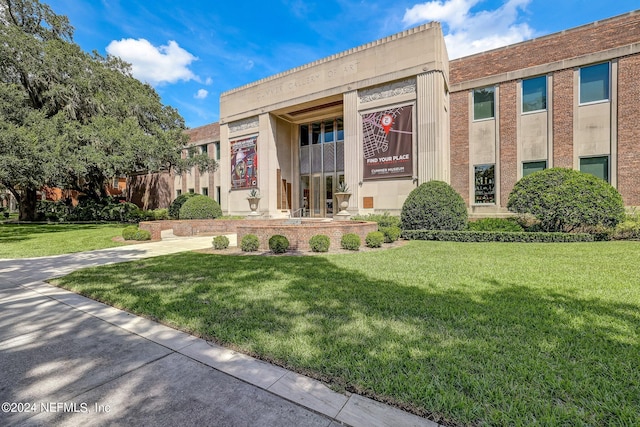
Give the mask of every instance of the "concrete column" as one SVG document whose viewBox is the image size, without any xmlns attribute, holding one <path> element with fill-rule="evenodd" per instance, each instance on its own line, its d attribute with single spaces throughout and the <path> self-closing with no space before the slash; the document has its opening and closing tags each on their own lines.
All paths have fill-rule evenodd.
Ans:
<svg viewBox="0 0 640 427">
<path fill-rule="evenodd" d="M 448 118 L 448 96 L 446 92 L 444 78 L 440 72 L 435 71 L 417 75 L 417 103 L 416 114 L 417 152 L 418 156 L 417 165 L 417 175 L 419 183 L 435 180 L 450 182 L 449 164 L 450 160 L 449 147 Z"/>
<path fill-rule="evenodd" d="M 362 163 L 360 124 L 360 117 L 358 111 L 358 95 L 356 90 L 343 93 L 344 129 L 344 157 L 345 179 L 348 186 L 352 194 L 348 210 L 357 212 L 359 205 L 359 184 L 362 180 L 361 162 Z"/>
</svg>

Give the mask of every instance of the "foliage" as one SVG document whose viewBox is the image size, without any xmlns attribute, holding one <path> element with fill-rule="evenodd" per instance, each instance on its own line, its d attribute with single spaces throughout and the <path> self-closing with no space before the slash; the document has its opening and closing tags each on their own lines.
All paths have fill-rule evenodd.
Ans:
<svg viewBox="0 0 640 427">
<path fill-rule="evenodd" d="M 521 226 L 516 218 L 483 218 L 475 221 L 470 221 L 467 225 L 467 230 L 474 231 L 495 231 L 518 232 L 524 231 L 524 228 Z"/>
<path fill-rule="evenodd" d="M 383 233 L 384 237 L 384 243 L 392 243 L 396 241 L 401 237 L 402 231 L 400 227 L 396 226 L 385 226 L 383 227 L 379 227 L 379 231 Z"/>
<path fill-rule="evenodd" d="M 361 243 L 361 239 L 357 234 L 353 233 L 347 233 L 342 236 L 341 241 L 341 248 L 343 249 L 356 251 L 360 249 Z"/>
<path fill-rule="evenodd" d="M 252 234 L 247 234 L 242 238 L 241 243 L 241 250 L 245 252 L 253 252 L 258 250 L 260 242 L 258 237 L 256 235 Z"/>
<path fill-rule="evenodd" d="M 122 234 L 123 239 L 128 241 L 132 240 L 137 241 L 142 241 L 151 240 L 151 234 L 148 230 L 144 230 L 140 229 L 136 226 L 128 226 L 123 229 Z"/>
<path fill-rule="evenodd" d="M 633 239 L 637 240 L 640 239 L 640 214 L 634 210 L 630 213 L 626 215 L 625 220 L 617 225 L 613 233 L 612 237 L 617 240 L 629 239 Z"/>
<path fill-rule="evenodd" d="M 464 199 L 448 184 L 441 181 L 430 181 L 420 185 L 409 194 L 403 205 L 401 213 L 402 229 L 407 230 L 461 230 L 466 226 L 468 214 Z"/>
<path fill-rule="evenodd" d="M 248 198 L 260 198 L 260 195 L 258 189 L 254 188 L 252 188 L 249 193 Z"/>
<path fill-rule="evenodd" d="M 374 231 L 369 233 L 368 233 L 365 239 L 365 243 L 367 247 L 372 248 L 378 248 L 382 247 L 382 245 L 385 239 L 385 235 L 382 232 L 378 231 Z"/>
<path fill-rule="evenodd" d="M 528 243 L 587 242 L 593 242 L 595 239 L 592 234 L 584 233 L 541 232 L 528 232 L 476 231 L 426 230 L 405 230 L 402 234 L 405 239 L 412 240 L 430 240 L 460 242 L 524 242 Z"/>
<path fill-rule="evenodd" d="M 621 196 L 612 186 L 605 181 L 592 175 L 574 170 L 562 168 L 551 168 L 528 175 L 516 183 L 509 197 L 507 206 L 510 211 L 525 214 L 533 214 L 540 222 L 541 231 L 570 232 L 584 226 L 603 226 L 609 228 L 614 227 L 624 219 L 624 204 Z"/>
<path fill-rule="evenodd" d="M 3 0 L 0 4 L 0 134 L 0 182 L 19 200 L 20 220 L 32 220 L 35 216 L 37 191 L 45 186 L 77 190 L 96 200 L 105 196 L 105 184 L 111 178 L 141 171 L 182 170 L 194 165 L 206 169 L 216 169 L 216 161 L 199 157 L 180 159 L 180 152 L 187 140 L 183 119 L 174 108 L 162 105 L 160 98 L 152 87 L 133 78 L 130 65 L 115 57 L 83 52 L 72 40 L 73 28 L 65 16 L 56 15 L 49 6 L 36 0 Z"/>
<path fill-rule="evenodd" d="M 343 181 L 341 181 L 336 187 L 336 192 L 339 193 L 347 193 L 349 192 L 349 188 L 347 184 Z"/>
<path fill-rule="evenodd" d="M 330 245 L 330 240 L 329 236 L 325 235 L 315 235 L 310 238 L 309 243 L 310 248 L 314 252 L 328 252 Z"/>
<path fill-rule="evenodd" d="M 222 211 L 219 204 L 215 200 L 203 195 L 197 195 L 190 198 L 184 203 L 180 209 L 179 216 L 180 219 L 214 219 L 222 216 Z"/>
<path fill-rule="evenodd" d="M 354 216 L 350 219 L 358 221 L 370 221 L 378 223 L 378 230 L 382 232 L 381 228 L 386 227 L 390 227 L 394 226 L 400 228 L 402 223 L 400 217 L 390 215 L 388 211 L 381 214 L 377 214 L 373 213 L 363 216 L 359 215 Z"/>
<path fill-rule="evenodd" d="M 213 238 L 213 245 L 214 249 L 218 250 L 227 249 L 229 245 L 229 240 L 226 236 L 222 235 Z"/>
<path fill-rule="evenodd" d="M 144 214 L 135 204 L 129 203 L 122 203 L 109 197 L 104 198 L 97 200 L 82 196 L 75 207 L 70 200 L 60 200 L 55 202 L 46 200 L 38 201 L 36 205 L 36 214 L 34 219 L 41 220 L 46 220 L 52 222 L 99 221 L 138 222 L 143 218 Z"/>
<path fill-rule="evenodd" d="M 270 237 L 268 242 L 270 250 L 275 253 L 278 254 L 284 253 L 288 250 L 289 246 L 289 242 L 286 236 L 280 235 L 274 235 Z"/>
<path fill-rule="evenodd" d="M 170 219 L 179 219 L 180 210 L 183 204 L 190 198 L 197 195 L 196 193 L 187 192 L 180 195 L 175 198 L 171 203 L 168 209 L 168 214 Z"/>
</svg>

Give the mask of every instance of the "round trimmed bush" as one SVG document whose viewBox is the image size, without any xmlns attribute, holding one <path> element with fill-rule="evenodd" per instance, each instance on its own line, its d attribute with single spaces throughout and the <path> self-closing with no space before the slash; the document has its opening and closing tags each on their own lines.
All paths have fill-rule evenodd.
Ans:
<svg viewBox="0 0 640 427">
<path fill-rule="evenodd" d="M 222 216 L 222 212 L 219 204 L 215 200 L 203 195 L 197 195 L 190 198 L 184 203 L 180 209 L 179 218 L 182 219 L 214 219 Z"/>
<path fill-rule="evenodd" d="M 550 168 L 524 177 L 516 183 L 509 197 L 507 206 L 510 211 L 522 214 L 530 214 L 540 221 L 539 227 L 542 231 L 553 232 L 570 232 L 581 228 L 599 226 L 612 228 L 625 219 L 624 203 L 618 191 L 605 181 L 592 175 L 571 169 L 559 168 Z"/>
<path fill-rule="evenodd" d="M 399 226 L 389 226 L 385 227 L 379 227 L 379 231 L 383 233 L 384 237 L 384 242 L 387 243 L 392 243 L 396 241 L 400 238 L 402 231 Z"/>
<path fill-rule="evenodd" d="M 134 240 L 139 241 L 144 241 L 151 240 L 151 235 L 150 231 L 146 230 L 138 229 L 135 234 L 134 239 Z"/>
<path fill-rule="evenodd" d="M 466 205 L 461 196 L 448 184 L 442 181 L 430 181 L 420 185 L 409 194 L 402 207 L 401 216 L 402 227 L 406 230 L 461 230 L 466 226 L 468 217 Z"/>
<path fill-rule="evenodd" d="M 260 241 L 259 243 L 259 239 L 256 235 L 252 234 L 247 234 L 242 238 L 241 243 L 241 247 L 242 251 L 246 252 L 250 252 L 257 251 L 259 247 Z"/>
<path fill-rule="evenodd" d="M 122 237 L 126 240 L 136 240 L 135 237 L 138 227 L 136 226 L 126 226 L 122 231 Z"/>
<path fill-rule="evenodd" d="M 270 237 L 269 242 L 268 242 L 270 250 L 277 254 L 285 253 L 289 247 L 289 241 L 285 236 L 281 235 L 274 235 Z"/>
<path fill-rule="evenodd" d="M 382 247 L 382 243 L 384 242 L 385 237 L 383 233 L 379 231 L 375 231 L 367 234 L 365 241 L 366 246 L 370 248 L 378 248 Z"/>
<path fill-rule="evenodd" d="M 356 251 L 360 249 L 361 243 L 361 239 L 357 234 L 353 233 L 347 233 L 342 236 L 341 241 L 341 246 L 343 249 Z"/>
<path fill-rule="evenodd" d="M 174 199 L 170 205 L 168 210 L 168 214 L 170 219 L 179 219 L 180 210 L 183 205 L 186 201 L 192 197 L 196 196 L 198 194 L 189 192 L 181 195 Z"/>
<path fill-rule="evenodd" d="M 330 238 L 325 235 L 315 235 L 310 238 L 309 243 L 310 248 L 314 252 L 328 252 L 330 245 Z"/>
<path fill-rule="evenodd" d="M 213 241 L 213 245 L 214 249 L 218 250 L 227 249 L 229 245 L 229 240 L 226 236 L 223 235 L 214 237 Z"/>
</svg>

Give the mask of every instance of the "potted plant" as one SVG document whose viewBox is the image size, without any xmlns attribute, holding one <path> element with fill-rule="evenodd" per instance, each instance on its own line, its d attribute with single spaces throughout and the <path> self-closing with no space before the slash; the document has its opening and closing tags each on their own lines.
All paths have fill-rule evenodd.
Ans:
<svg viewBox="0 0 640 427">
<path fill-rule="evenodd" d="M 259 193 L 258 189 L 254 188 L 249 192 L 249 194 L 247 198 L 251 212 L 249 215 L 254 216 L 260 215 L 257 211 L 259 203 L 261 197 Z"/>
<path fill-rule="evenodd" d="M 340 217 L 346 217 L 350 216 L 347 210 L 349 204 L 349 200 L 351 196 L 351 193 L 347 184 L 343 181 L 337 185 L 336 190 L 335 196 L 337 201 L 337 204 L 339 211 L 336 215 Z"/>
</svg>

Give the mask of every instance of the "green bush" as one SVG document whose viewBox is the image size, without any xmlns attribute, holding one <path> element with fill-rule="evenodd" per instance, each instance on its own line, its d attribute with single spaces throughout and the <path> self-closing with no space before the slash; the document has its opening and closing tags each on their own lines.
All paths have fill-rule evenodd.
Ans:
<svg viewBox="0 0 640 427">
<path fill-rule="evenodd" d="M 619 240 L 622 239 L 640 239 L 640 214 L 635 211 L 627 214 L 625 220 L 617 225 L 613 233 L 612 237 Z"/>
<path fill-rule="evenodd" d="M 122 232 L 122 236 L 124 240 L 131 241 L 131 240 L 138 241 L 145 241 L 151 239 L 151 233 L 147 230 L 142 230 L 135 226 L 129 226 L 124 228 Z"/>
<path fill-rule="evenodd" d="M 226 236 L 222 235 L 214 237 L 213 242 L 213 246 L 215 250 L 227 249 L 229 245 L 229 240 Z"/>
<path fill-rule="evenodd" d="M 461 196 L 447 183 L 440 181 L 430 181 L 420 185 L 409 194 L 402 207 L 401 216 L 402 228 L 406 230 L 461 230 L 466 226 L 468 214 L 465 203 Z"/>
<path fill-rule="evenodd" d="M 189 193 L 191 192 L 182 194 L 172 201 L 170 205 L 168 210 L 168 214 L 170 219 L 179 219 L 180 210 L 184 203 L 189 199 L 197 195 L 196 193 Z"/>
<path fill-rule="evenodd" d="M 516 183 L 509 197 L 507 206 L 510 211 L 522 214 L 531 214 L 540 221 L 539 227 L 542 231 L 553 232 L 570 232 L 582 227 L 601 226 L 608 228 L 613 228 L 624 219 L 624 204 L 621 196 L 612 186 L 605 181 L 590 174 L 584 173 L 570 169 L 558 168 L 552 168 L 528 175 Z"/>
<path fill-rule="evenodd" d="M 400 217 L 391 215 L 387 212 L 380 214 L 372 214 L 356 216 L 352 216 L 352 220 L 361 221 L 372 221 L 378 224 L 379 232 L 382 227 L 390 227 L 395 226 L 399 228 L 401 227 L 401 221 Z"/>
<path fill-rule="evenodd" d="M 356 234 L 352 233 L 347 233 L 342 236 L 341 241 L 341 248 L 348 250 L 352 250 L 355 251 L 359 250 L 361 245 L 361 241 L 360 237 Z"/>
<path fill-rule="evenodd" d="M 402 232 L 404 239 L 416 240 L 452 241 L 457 242 L 512 242 L 535 243 L 578 242 L 592 242 L 595 240 L 593 235 L 585 233 L 538 232 L 499 232 L 477 231 L 459 231 L 437 230 L 406 230 Z"/>
<path fill-rule="evenodd" d="M 259 239 L 256 235 L 252 234 L 247 234 L 242 238 L 241 243 L 241 250 L 245 252 L 250 252 L 257 251 L 259 247 L 260 241 L 259 243 Z"/>
<path fill-rule="evenodd" d="M 517 232 L 525 231 L 524 229 L 518 222 L 517 218 L 483 218 L 478 220 L 469 222 L 467 225 L 467 229 L 471 231 L 494 231 Z"/>
<path fill-rule="evenodd" d="M 400 227 L 396 226 L 388 226 L 386 227 L 379 227 L 379 231 L 383 233 L 384 237 L 384 242 L 387 243 L 392 243 L 396 241 L 400 238 L 402 231 Z"/>
<path fill-rule="evenodd" d="M 385 239 L 385 237 L 383 233 L 379 231 L 375 231 L 367 234 L 365 241 L 366 246 L 370 248 L 378 248 L 382 247 L 382 245 Z"/>
<path fill-rule="evenodd" d="M 136 232 L 134 240 L 140 241 L 144 241 L 151 240 L 151 232 L 147 230 L 138 229 Z"/>
<path fill-rule="evenodd" d="M 184 203 L 180 209 L 179 216 L 180 219 L 214 219 L 222 216 L 222 211 L 219 204 L 215 200 L 203 195 L 197 195 L 190 198 Z"/>
<path fill-rule="evenodd" d="M 328 252 L 330 245 L 330 238 L 325 235 L 313 235 L 309 241 L 309 246 L 313 252 Z"/>
<path fill-rule="evenodd" d="M 281 235 L 274 235 L 269 238 L 268 244 L 271 251 L 277 254 L 285 253 L 289 247 L 289 241 L 285 236 Z"/>
</svg>

